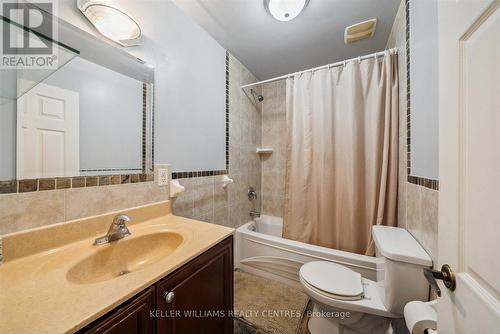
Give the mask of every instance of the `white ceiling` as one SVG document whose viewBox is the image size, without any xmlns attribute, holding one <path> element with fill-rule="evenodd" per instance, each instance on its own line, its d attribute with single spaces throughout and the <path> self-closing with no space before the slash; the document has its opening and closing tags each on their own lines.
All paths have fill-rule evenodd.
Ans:
<svg viewBox="0 0 500 334">
<path fill-rule="evenodd" d="M 265 9 L 262 0 L 173 0 L 179 8 L 195 20 L 224 47 L 240 60 L 252 73 L 262 80 L 281 75 L 379 51 L 384 49 L 399 5 L 402 0 L 311 0 L 303 12 L 294 20 L 287 22 L 280 22 L 271 17 Z M 372 38 L 346 45 L 343 40 L 344 27 L 373 18 L 378 18 L 376 33 Z"/>
</svg>

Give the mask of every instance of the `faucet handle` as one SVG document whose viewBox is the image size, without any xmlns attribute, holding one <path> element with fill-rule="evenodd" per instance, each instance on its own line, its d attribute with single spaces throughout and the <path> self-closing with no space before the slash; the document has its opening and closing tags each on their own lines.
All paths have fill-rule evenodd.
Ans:
<svg viewBox="0 0 500 334">
<path fill-rule="evenodd" d="M 99 245 L 104 244 L 121 239 L 131 234 L 126 225 L 126 223 L 131 221 L 131 218 L 125 214 L 121 214 L 114 217 L 113 221 L 109 227 L 107 234 L 103 236 L 96 239 L 93 245 Z"/>
<path fill-rule="evenodd" d="M 247 191 L 247 195 L 249 200 L 252 201 L 256 200 L 257 198 L 257 193 L 254 187 L 249 187 Z"/>
<path fill-rule="evenodd" d="M 125 223 L 127 223 L 131 221 L 131 219 L 128 215 L 124 214 L 119 215 L 115 216 L 113 220 L 113 224 L 121 226 L 125 226 Z"/>
</svg>

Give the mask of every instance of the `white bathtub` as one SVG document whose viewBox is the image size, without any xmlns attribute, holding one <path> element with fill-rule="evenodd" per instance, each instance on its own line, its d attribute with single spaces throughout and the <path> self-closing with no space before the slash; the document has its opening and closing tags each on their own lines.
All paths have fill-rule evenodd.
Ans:
<svg viewBox="0 0 500 334">
<path fill-rule="evenodd" d="M 344 265 L 359 273 L 364 277 L 373 280 L 380 280 L 383 270 L 384 258 L 371 257 L 304 243 L 282 238 L 282 218 L 263 215 L 253 221 L 247 223 L 237 229 L 235 240 L 235 266 L 240 269 L 261 276 L 281 281 L 293 286 L 300 286 L 298 274 L 301 266 L 305 263 L 316 260 L 330 261 Z"/>
</svg>

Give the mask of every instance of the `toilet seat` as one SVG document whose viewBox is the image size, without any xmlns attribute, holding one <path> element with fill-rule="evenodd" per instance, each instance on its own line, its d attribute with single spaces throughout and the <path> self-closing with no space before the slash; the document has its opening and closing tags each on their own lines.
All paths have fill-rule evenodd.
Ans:
<svg viewBox="0 0 500 334">
<path fill-rule="evenodd" d="M 344 266 L 332 262 L 322 261 L 313 261 L 303 265 L 300 269 L 300 277 L 309 287 L 315 290 L 319 293 L 323 294 L 333 299 L 344 300 L 358 300 L 363 299 L 364 293 L 361 275 Z"/>
<path fill-rule="evenodd" d="M 307 272 L 307 267 L 302 270 L 305 265 L 302 265 L 299 275 L 299 280 L 306 294 L 316 302 L 338 310 L 344 310 L 352 312 L 359 312 L 389 318 L 400 318 L 402 314 L 396 314 L 387 310 L 381 298 L 380 290 L 384 288 L 377 282 L 365 278 L 361 278 L 361 282 L 363 293 L 361 296 L 353 296 L 356 298 L 351 298 L 328 293 L 314 286 L 305 280 L 302 273 Z M 329 278 L 334 281 L 336 279 Z M 323 262 L 330 263 L 325 261 L 320 261 Z"/>
</svg>

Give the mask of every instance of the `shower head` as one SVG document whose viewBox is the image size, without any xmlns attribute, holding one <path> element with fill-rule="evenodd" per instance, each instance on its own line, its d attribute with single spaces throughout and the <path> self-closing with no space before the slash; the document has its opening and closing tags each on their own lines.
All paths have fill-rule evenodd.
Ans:
<svg viewBox="0 0 500 334">
<path fill-rule="evenodd" d="M 260 102 L 262 102 L 264 99 L 265 98 L 261 95 L 257 93 L 252 89 L 251 88 L 251 93 L 254 97 L 255 98 Z"/>
</svg>

